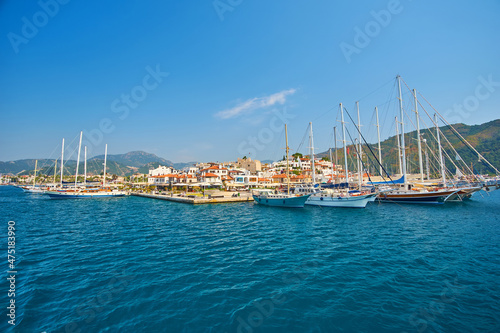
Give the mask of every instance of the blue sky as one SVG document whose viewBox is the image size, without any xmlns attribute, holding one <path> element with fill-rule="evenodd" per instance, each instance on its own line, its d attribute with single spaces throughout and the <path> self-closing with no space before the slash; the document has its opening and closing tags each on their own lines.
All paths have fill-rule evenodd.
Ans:
<svg viewBox="0 0 500 333">
<path fill-rule="evenodd" d="M 289 123 L 290 148 L 305 152 L 307 144 L 301 144 L 309 122 L 313 123 L 315 148 L 321 152 L 333 145 L 332 128 L 339 125 L 339 102 L 355 115 L 355 102 L 359 101 L 363 130 L 371 141 L 376 139 L 373 109 L 379 107 L 383 138 L 393 134 L 394 102 L 394 79 L 398 73 L 411 88 L 415 88 L 452 122 L 478 124 L 499 118 L 500 92 L 500 19 L 500 4 L 497 0 L 471 1 L 311 1 L 205 0 L 194 3 L 186 1 L 125 1 L 121 3 L 44 0 L 37 2 L 7 0 L 0 3 L 0 108 L 2 123 L 0 134 L 0 161 L 27 158 L 58 158 L 61 141 L 65 137 L 69 153 L 74 150 L 79 132 L 85 130 L 85 141 L 92 155 L 102 154 L 107 142 L 110 155 L 141 149 L 174 161 L 224 161 L 247 155 L 261 160 L 280 158 L 283 154 L 283 122 Z M 406 92 L 404 98 L 409 103 L 410 95 Z"/>
</svg>

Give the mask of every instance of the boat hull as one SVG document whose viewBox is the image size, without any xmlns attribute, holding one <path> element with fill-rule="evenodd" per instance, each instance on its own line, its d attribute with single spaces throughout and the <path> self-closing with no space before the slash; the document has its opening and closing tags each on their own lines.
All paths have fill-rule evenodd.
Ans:
<svg viewBox="0 0 500 333">
<path fill-rule="evenodd" d="M 47 191 L 46 194 L 52 199 L 73 199 L 96 198 L 100 198 L 121 197 L 127 194 L 124 192 L 103 192 L 101 193 L 97 192 L 93 193 L 77 192 L 67 192 L 51 191 Z"/>
<path fill-rule="evenodd" d="M 256 203 L 263 205 L 276 207 L 299 208 L 303 208 L 310 195 L 283 197 L 279 197 L 273 198 L 273 197 L 257 195 L 253 195 L 253 199 L 254 199 Z"/>
<path fill-rule="evenodd" d="M 447 191 L 420 192 L 410 193 L 406 192 L 400 193 L 388 192 L 380 193 L 377 198 L 380 202 L 395 203 L 406 203 L 429 204 L 442 204 L 451 196 L 456 194 L 457 190 L 451 190 Z"/>
<path fill-rule="evenodd" d="M 377 195 L 376 192 L 372 194 L 355 196 L 341 196 L 335 195 L 331 196 L 317 196 L 313 195 L 306 201 L 306 205 L 310 205 L 326 207 L 356 208 L 365 208 L 368 203 L 374 201 Z"/>
</svg>

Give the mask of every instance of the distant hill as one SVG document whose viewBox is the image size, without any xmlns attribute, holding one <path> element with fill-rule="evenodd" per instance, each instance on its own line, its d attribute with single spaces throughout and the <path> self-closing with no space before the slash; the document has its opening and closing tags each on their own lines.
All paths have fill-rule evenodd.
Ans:
<svg viewBox="0 0 500 333">
<path fill-rule="evenodd" d="M 479 125 L 452 124 L 452 126 L 479 152 L 492 164 L 498 169 L 500 169 L 500 119 Z M 444 135 L 462 158 L 470 167 L 471 163 L 475 173 L 492 173 L 491 168 L 487 167 L 484 162 L 479 162 L 477 156 L 467 147 L 462 142 L 452 131 L 449 126 L 442 126 L 440 129 Z M 397 158 L 397 140 L 395 135 L 381 142 L 382 156 L 382 163 L 389 173 L 397 173 L 399 166 Z M 405 134 L 407 146 L 406 153 L 409 163 L 408 170 L 414 173 L 417 173 L 418 163 L 418 157 L 416 139 L 416 130 Z M 427 145 L 437 154 L 437 143 L 433 136 L 436 132 L 435 128 L 421 130 L 421 133 L 427 141 Z M 437 169 L 437 162 L 432 156 L 432 152 L 428 151 L 431 170 L 431 173 Z M 441 138 L 442 143 L 451 158 L 455 159 L 456 155 L 451 150 L 445 139 Z M 338 148 L 337 152 L 340 164 L 343 159 L 343 152 L 341 148 Z M 454 172 L 455 168 L 450 161 L 445 158 L 447 167 Z M 377 143 L 371 143 L 370 145 L 374 153 L 378 156 L 377 147 Z M 321 157 L 329 157 L 329 151 L 317 154 L 316 156 Z M 365 154 L 369 154 L 371 159 L 375 162 L 373 158 L 365 146 L 363 150 Z M 354 168 L 353 160 L 349 159 L 349 168 Z M 350 155 L 355 152 L 353 147 L 349 145 Z M 370 171 L 374 171 L 373 164 Z M 425 167 L 425 156 L 424 158 L 424 169 Z"/>
<path fill-rule="evenodd" d="M 169 160 L 159 157 L 154 154 L 149 153 L 142 151 L 133 151 L 125 154 L 121 154 L 109 155 L 108 153 L 107 160 L 112 161 L 118 162 L 124 165 L 134 167 L 141 167 L 149 163 L 153 162 L 157 162 L 162 165 L 169 166 L 175 165 Z M 94 156 L 94 159 L 104 159 L 104 155 Z"/>
<path fill-rule="evenodd" d="M 152 154 L 141 151 L 136 151 L 123 154 L 107 155 L 107 174 L 115 174 L 119 176 L 127 176 L 137 172 L 146 173 L 151 169 L 158 167 L 158 165 L 173 166 L 175 165 L 170 161 Z M 25 159 L 13 161 L 5 162 L 0 162 L 0 173 L 5 174 L 13 174 L 18 175 L 33 174 L 35 166 L 35 159 Z M 99 155 L 87 160 L 87 174 L 101 174 L 103 171 L 104 155 Z M 54 171 L 54 160 L 44 159 L 38 160 L 38 167 L 37 174 L 53 175 Z M 76 160 L 69 160 L 64 162 L 64 175 L 73 175 L 76 171 Z M 79 174 L 83 174 L 84 170 L 84 164 L 81 160 L 79 168 Z M 57 164 L 57 172 L 59 175 L 60 169 L 60 163 Z M 181 162 L 179 165 L 183 165 Z"/>
</svg>

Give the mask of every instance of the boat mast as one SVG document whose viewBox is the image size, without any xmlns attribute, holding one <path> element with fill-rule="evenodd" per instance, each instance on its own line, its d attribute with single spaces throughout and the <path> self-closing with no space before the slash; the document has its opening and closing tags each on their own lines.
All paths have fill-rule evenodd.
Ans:
<svg viewBox="0 0 500 333">
<path fill-rule="evenodd" d="M 56 183 L 57 166 L 57 159 L 55 160 L 54 173 L 54 179 L 53 184 L 54 182 L 54 188 Z"/>
<path fill-rule="evenodd" d="M 437 134 L 437 139 L 439 154 L 439 162 L 441 171 L 441 175 L 443 182 L 444 186 L 446 186 L 445 169 L 442 152 L 442 148 L 440 142 L 440 131 L 438 125 L 438 121 L 437 114 L 434 114 L 434 120 L 436 128 Z"/>
<path fill-rule="evenodd" d="M 358 143 L 357 154 L 358 174 L 358 185 L 359 189 L 361 189 L 362 183 L 362 174 L 363 176 L 362 167 L 362 163 L 361 158 L 362 160 L 361 143 L 361 134 L 360 130 L 361 126 L 360 121 L 359 100 L 356 103 L 357 108 L 358 124 Z"/>
<path fill-rule="evenodd" d="M 418 152 L 419 162 L 419 168 L 421 181 L 424 181 L 423 164 L 422 154 L 421 143 L 421 138 L 419 122 L 418 102 L 417 100 L 416 89 L 413 89 L 415 108 L 416 119 L 417 135 Z"/>
<path fill-rule="evenodd" d="M 60 183 L 62 189 L 63 186 L 63 169 L 64 163 L 63 165 L 64 157 L 64 137 L 62 141 L 62 145 L 61 162 L 61 169 L 60 167 L 61 178 Z"/>
<path fill-rule="evenodd" d="M 33 188 L 35 188 L 36 182 L 37 165 L 37 159 L 35 162 L 34 178 L 33 184 Z"/>
<path fill-rule="evenodd" d="M 348 174 L 347 148 L 346 145 L 345 126 L 343 110 L 343 106 L 341 102 L 340 104 L 341 114 L 341 119 L 343 134 L 343 146 L 345 163 L 344 168 L 345 166 L 345 173 L 346 183 L 349 183 Z"/>
<path fill-rule="evenodd" d="M 75 177 L 75 183 L 74 187 L 76 191 L 78 178 L 78 173 L 80 158 L 81 149 L 82 137 L 82 132 L 81 130 L 80 136 L 78 152 L 77 159 L 77 163 Z"/>
<path fill-rule="evenodd" d="M 286 168 L 287 186 L 287 194 L 289 195 L 290 190 L 289 171 L 289 150 L 288 143 L 287 128 L 287 124 L 285 124 L 285 129 L 286 151 Z"/>
<path fill-rule="evenodd" d="M 430 173 L 429 160 L 427 144 L 426 143 L 426 139 L 423 139 L 423 141 L 425 145 L 425 149 L 426 167 L 426 174 L 428 181 L 430 178 Z"/>
<path fill-rule="evenodd" d="M 87 166 L 87 146 L 85 146 L 84 149 L 84 187 L 86 187 L 86 182 Z"/>
<path fill-rule="evenodd" d="M 312 180 L 313 186 L 315 183 L 315 165 L 314 156 L 313 137 L 312 122 L 309 123 L 310 127 L 310 132 L 309 139 L 310 149 L 312 172 Z"/>
<path fill-rule="evenodd" d="M 398 117 L 396 115 L 395 120 L 396 131 L 397 145 L 397 149 L 398 155 L 397 153 L 398 158 L 399 170 L 399 174 L 401 175 L 403 174 L 402 170 L 401 155 L 400 147 L 401 149 L 400 142 Z"/>
<path fill-rule="evenodd" d="M 103 183 L 103 188 L 105 187 L 106 179 L 106 171 L 107 155 L 107 143 L 105 146 L 105 153 L 104 162 Z"/>
<path fill-rule="evenodd" d="M 379 166 L 379 172 L 382 177 L 383 175 L 382 169 L 382 165 L 381 146 L 380 133 L 379 126 L 379 122 L 378 107 L 375 107 L 376 117 L 376 122 L 378 141 L 378 148 Z"/>
<path fill-rule="evenodd" d="M 331 164 L 331 183 L 333 184 L 334 167 L 334 163 L 333 159 L 332 148 L 330 148 L 329 151 L 330 160 Z M 334 142 L 335 140 L 335 126 L 334 128 Z"/>
<path fill-rule="evenodd" d="M 336 166 L 338 161 L 337 146 L 337 140 L 336 131 L 336 127 L 334 127 L 334 140 L 335 156 L 335 164 Z"/>
<path fill-rule="evenodd" d="M 404 180 L 404 189 L 408 191 L 408 186 L 406 170 L 406 161 L 405 146 L 405 142 L 404 121 L 404 114 L 402 97 L 401 88 L 401 79 L 399 75 L 397 77 L 398 82 L 399 96 L 399 100 L 401 116 L 401 140 L 402 160 L 402 164 Z"/>
</svg>

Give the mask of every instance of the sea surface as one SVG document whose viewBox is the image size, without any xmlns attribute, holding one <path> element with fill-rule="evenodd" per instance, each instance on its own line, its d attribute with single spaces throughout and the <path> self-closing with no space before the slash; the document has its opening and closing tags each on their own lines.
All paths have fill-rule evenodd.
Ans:
<svg viewBox="0 0 500 333">
<path fill-rule="evenodd" d="M 51 200 L 42 195 L 31 195 L 11 186 L 0 186 L 0 248 L 2 252 L 0 294 L 1 309 L 0 332 L 354 332 L 500 332 L 500 190 L 489 194 L 483 192 L 471 201 L 437 206 L 385 204 L 372 203 L 365 209 L 344 209 L 309 207 L 302 209 L 271 208 L 249 203 L 206 205 L 197 206 L 135 197 L 103 199 Z M 8 221 L 15 221 L 16 318 L 14 327 L 8 323 L 8 290 L 7 233 Z"/>
</svg>

